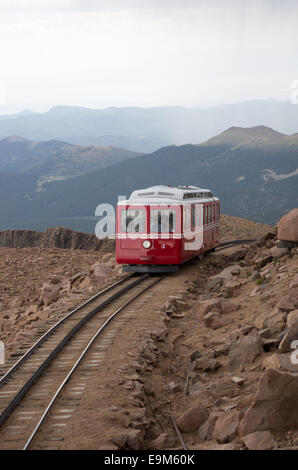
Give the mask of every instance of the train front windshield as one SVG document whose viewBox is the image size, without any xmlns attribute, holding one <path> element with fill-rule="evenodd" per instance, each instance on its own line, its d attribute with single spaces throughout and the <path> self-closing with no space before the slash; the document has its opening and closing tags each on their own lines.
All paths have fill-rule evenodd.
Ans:
<svg viewBox="0 0 298 470">
<path fill-rule="evenodd" d="M 121 210 L 120 225 L 120 229 L 122 233 L 133 234 L 142 233 L 163 234 L 165 235 L 175 233 L 177 230 L 177 213 L 176 209 L 149 208 L 150 207 L 145 208 L 129 208 Z M 147 223 L 147 215 L 148 217 L 148 226 Z M 148 215 L 150 210 L 150 216 Z"/>
<path fill-rule="evenodd" d="M 128 233 L 144 233 L 145 229 L 146 213 L 144 209 L 128 209 L 126 210 L 122 210 L 121 217 L 121 232 Z"/>
<path fill-rule="evenodd" d="M 150 233 L 172 233 L 176 231 L 176 211 L 172 210 L 161 209 L 154 209 L 150 211 Z"/>
</svg>

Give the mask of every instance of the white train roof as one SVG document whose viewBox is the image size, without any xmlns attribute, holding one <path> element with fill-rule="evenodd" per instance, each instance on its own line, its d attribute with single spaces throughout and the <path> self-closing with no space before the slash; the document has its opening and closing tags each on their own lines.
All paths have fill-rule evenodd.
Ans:
<svg viewBox="0 0 298 470">
<path fill-rule="evenodd" d="M 218 201 L 218 198 L 214 197 L 209 189 L 205 189 L 194 186 L 178 186 L 174 187 L 170 186 L 159 185 L 133 191 L 128 200 L 123 200 L 118 202 L 118 205 L 133 204 L 142 204 L 146 205 L 151 204 L 180 204 L 194 202 L 198 203 L 207 202 Z"/>
</svg>

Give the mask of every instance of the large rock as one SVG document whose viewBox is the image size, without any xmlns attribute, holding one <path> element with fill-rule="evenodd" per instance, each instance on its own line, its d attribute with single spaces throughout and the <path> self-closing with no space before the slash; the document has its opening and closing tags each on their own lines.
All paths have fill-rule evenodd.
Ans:
<svg viewBox="0 0 298 470">
<path fill-rule="evenodd" d="M 298 288 L 298 274 L 296 274 L 292 280 L 290 284 L 290 288 Z"/>
<path fill-rule="evenodd" d="M 44 305 L 48 305 L 58 300 L 61 288 L 61 285 L 46 283 L 44 283 L 42 287 L 41 293 L 38 306 Z"/>
<path fill-rule="evenodd" d="M 144 431 L 140 429 L 131 429 L 125 431 L 121 434 L 116 435 L 111 438 L 111 442 L 117 446 L 120 450 L 141 450 L 143 445 Z"/>
<path fill-rule="evenodd" d="M 166 302 L 165 307 L 165 312 L 168 314 L 176 313 L 177 314 L 188 311 L 191 307 L 188 303 L 183 301 L 180 297 L 174 296 L 170 296 L 168 301 Z"/>
<path fill-rule="evenodd" d="M 223 398 L 229 402 L 233 398 L 239 395 L 239 387 L 235 383 L 231 381 L 230 377 L 224 377 L 222 378 L 218 378 L 211 381 L 211 378 L 205 385 L 200 381 L 198 393 L 193 390 L 197 387 L 196 386 L 199 381 L 194 384 L 191 389 L 191 394 L 198 397 L 203 396 L 202 391 L 207 392 L 210 399 L 210 406 L 215 400 L 219 399 L 220 402 Z"/>
<path fill-rule="evenodd" d="M 258 356 L 262 354 L 263 351 L 262 346 L 262 341 L 259 335 L 254 334 L 250 334 L 242 337 L 237 341 L 232 344 L 230 349 L 229 358 L 229 367 L 230 371 L 236 370 L 240 367 L 247 364 L 253 363 Z"/>
<path fill-rule="evenodd" d="M 221 299 L 210 299 L 203 301 L 199 301 L 194 304 L 192 308 L 193 313 L 196 319 L 201 320 L 202 320 L 205 315 L 212 311 L 216 311 L 221 312 Z"/>
<path fill-rule="evenodd" d="M 246 446 L 249 450 L 270 450 L 276 448 L 277 448 L 277 443 L 274 438 L 270 431 L 257 431 L 257 432 L 250 434 L 247 435 L 242 438 L 242 440 Z"/>
<path fill-rule="evenodd" d="M 73 286 L 75 284 L 79 283 L 87 276 L 88 272 L 86 271 L 81 271 L 72 276 L 69 280 L 70 285 Z"/>
<path fill-rule="evenodd" d="M 269 369 L 264 372 L 261 378 L 253 403 L 245 415 L 240 426 L 240 431 L 242 436 L 253 433 L 257 431 L 287 431 L 291 429 L 298 429 L 298 376 L 288 373 Z"/>
<path fill-rule="evenodd" d="M 175 438 L 169 437 L 170 436 L 166 433 L 162 433 L 155 439 L 151 442 L 150 448 L 156 450 L 164 449 L 165 448 L 169 448 L 175 446 Z"/>
<path fill-rule="evenodd" d="M 214 371 L 220 368 L 221 367 L 221 363 L 215 359 L 210 358 L 206 356 L 205 356 L 195 360 L 195 367 L 194 365 L 195 370 L 202 370 L 205 372 L 210 371 Z"/>
<path fill-rule="evenodd" d="M 220 318 L 221 316 L 219 312 L 217 311 L 211 311 L 205 315 L 204 318 L 204 322 L 206 326 L 213 329 L 217 329 L 223 326 L 223 324 Z"/>
<path fill-rule="evenodd" d="M 297 287 L 293 287 L 289 289 L 287 294 L 281 298 L 281 299 L 277 306 L 278 306 L 279 310 L 286 312 L 289 312 L 298 308 L 298 289 Z"/>
<path fill-rule="evenodd" d="M 218 418 L 223 415 L 223 411 L 219 411 L 217 412 L 211 412 L 207 421 L 199 428 L 198 432 L 198 436 L 200 440 L 211 440 L 214 430 L 215 424 Z"/>
<path fill-rule="evenodd" d="M 221 303 L 221 312 L 223 315 L 231 313 L 238 310 L 240 307 L 241 306 L 237 303 L 226 299 L 223 299 Z"/>
<path fill-rule="evenodd" d="M 218 417 L 216 421 L 213 433 L 213 438 L 217 440 L 219 444 L 220 443 L 224 443 L 229 442 L 236 436 L 239 424 L 240 416 L 240 412 L 237 410 L 232 410 Z"/>
<path fill-rule="evenodd" d="M 278 223 L 278 231 L 277 235 L 279 240 L 282 240 L 294 242 L 298 242 L 298 208 L 292 209 L 289 213 L 282 217 Z"/>
<path fill-rule="evenodd" d="M 109 267 L 102 263 L 98 262 L 97 262 L 90 267 L 90 273 L 92 281 L 97 282 L 101 282 L 105 281 L 108 277 L 108 276 L 111 271 L 111 267 Z"/>
<path fill-rule="evenodd" d="M 286 321 L 285 320 L 285 316 L 280 309 L 277 307 L 272 309 L 259 312 L 255 315 L 253 323 L 258 330 L 262 330 L 268 328 L 270 329 L 271 333 L 278 333 L 284 329 Z"/>
<path fill-rule="evenodd" d="M 187 409 L 177 420 L 177 424 L 181 431 L 186 433 L 196 431 L 208 418 L 209 413 L 208 413 L 207 409 L 198 404 Z"/>
<path fill-rule="evenodd" d="M 294 349 L 291 353 L 287 353 L 281 354 L 275 353 L 268 357 L 264 360 L 262 365 L 264 369 L 274 369 L 274 370 L 290 372 L 297 373 L 298 371 L 298 365 L 293 363 L 292 361 L 292 357 L 291 356 Z"/>
<path fill-rule="evenodd" d="M 267 264 L 271 262 L 273 258 L 273 257 L 269 250 L 268 253 L 266 253 L 259 257 L 255 260 L 255 266 L 257 270 L 259 270 L 266 266 Z"/>
<path fill-rule="evenodd" d="M 297 309 L 290 312 L 287 317 L 287 327 L 290 328 L 297 322 L 298 322 L 298 309 Z"/>
<path fill-rule="evenodd" d="M 239 309 L 239 304 L 228 300 L 221 297 L 216 297 L 218 298 L 214 298 L 206 300 L 201 300 L 197 302 L 193 305 L 192 310 L 196 319 L 200 320 L 204 318 L 209 312 L 218 312 L 224 315 L 235 311 Z"/>
<path fill-rule="evenodd" d="M 218 274 L 211 277 L 210 278 L 211 280 L 215 280 L 220 279 L 225 283 L 225 282 L 230 281 L 234 279 L 238 276 L 241 277 L 246 278 L 247 276 L 246 272 L 244 268 L 238 264 L 236 264 L 228 267 L 224 269 Z"/>
<path fill-rule="evenodd" d="M 292 343 L 296 340 L 298 340 L 298 319 L 296 322 L 292 322 L 290 327 L 283 338 L 279 346 L 279 350 L 284 353 L 289 352 L 292 348 Z"/>
<path fill-rule="evenodd" d="M 270 251 L 273 257 L 273 258 L 278 259 L 283 258 L 281 257 L 285 256 L 289 254 L 289 249 L 286 247 L 279 247 L 275 246 L 271 248 Z"/>
</svg>

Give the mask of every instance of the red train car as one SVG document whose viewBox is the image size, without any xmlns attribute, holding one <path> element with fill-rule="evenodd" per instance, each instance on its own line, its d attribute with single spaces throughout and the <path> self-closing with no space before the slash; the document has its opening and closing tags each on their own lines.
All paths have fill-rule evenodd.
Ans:
<svg viewBox="0 0 298 470">
<path fill-rule="evenodd" d="M 180 265 L 192 258 L 206 252 L 214 250 L 219 241 L 220 215 L 220 204 L 219 199 L 213 196 L 210 190 L 191 186 L 155 186 L 144 189 L 134 191 L 128 200 L 120 201 L 117 206 L 116 233 L 116 259 L 118 263 L 125 265 L 123 270 L 127 272 L 169 272 L 178 271 Z"/>
</svg>

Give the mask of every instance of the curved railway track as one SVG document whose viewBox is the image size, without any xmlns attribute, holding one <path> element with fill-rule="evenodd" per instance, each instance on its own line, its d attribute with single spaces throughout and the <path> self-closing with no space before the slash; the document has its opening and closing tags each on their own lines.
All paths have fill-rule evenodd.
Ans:
<svg viewBox="0 0 298 470">
<path fill-rule="evenodd" d="M 148 274 L 138 277 L 133 275 L 123 279 L 105 289 L 71 312 L 58 322 L 35 343 L 27 352 L 0 380 L 0 448 L 11 449 L 27 449 L 36 435 L 43 425 L 47 425 L 46 421 L 53 406 L 61 395 L 62 390 L 69 395 L 69 400 L 64 404 L 66 413 L 71 413 L 72 398 L 76 398 L 82 393 L 90 375 L 103 362 L 105 346 L 114 341 L 106 332 L 106 337 L 101 339 L 108 326 L 117 316 L 122 311 L 139 296 L 159 282 L 162 278 L 152 279 Z M 75 371 L 82 369 L 82 375 L 77 386 L 71 385 L 71 379 Z M 101 303 L 91 310 L 90 304 L 101 297 Z M 58 427 L 62 425 L 58 420 L 51 425 Z M 71 416 L 64 413 L 60 416 Z"/>
<path fill-rule="evenodd" d="M 65 423 L 59 422 L 59 418 L 69 419 L 73 410 L 74 400 L 79 398 L 92 374 L 97 369 L 104 358 L 104 347 L 114 341 L 111 334 L 106 333 L 107 328 L 116 316 L 142 294 L 160 281 L 162 277 L 152 279 L 148 273 L 138 277 L 132 274 L 107 287 L 67 314 L 49 328 L 16 362 L 0 379 L 0 448 L 11 449 L 28 449 L 38 433 L 47 434 L 46 440 L 56 439 L 50 436 L 50 431 L 46 431 L 42 428 L 65 426 Z M 216 247 L 216 252 L 234 246 L 253 243 L 255 239 L 242 239 L 222 243 Z M 51 416 L 52 410 L 60 399 L 61 405 L 56 415 Z M 102 301 L 92 309 L 91 305 L 100 299 Z M 122 320 L 118 320 L 118 326 L 121 327 Z M 62 390 L 65 399 L 61 401 Z"/>
<path fill-rule="evenodd" d="M 13 374 L 47 339 L 60 327 L 68 320 L 70 320 L 77 313 L 105 294 L 109 292 L 125 282 L 134 275 L 131 275 L 111 285 L 99 292 L 64 316 L 45 332 L 26 352 L 10 369 L 0 378 L 0 389 L 3 385 Z"/>
<path fill-rule="evenodd" d="M 255 239 L 236 239 L 238 240 L 234 240 L 221 243 L 217 246 L 215 250 L 216 252 L 233 247 L 234 246 L 244 245 L 253 243 L 257 240 Z"/>
</svg>

